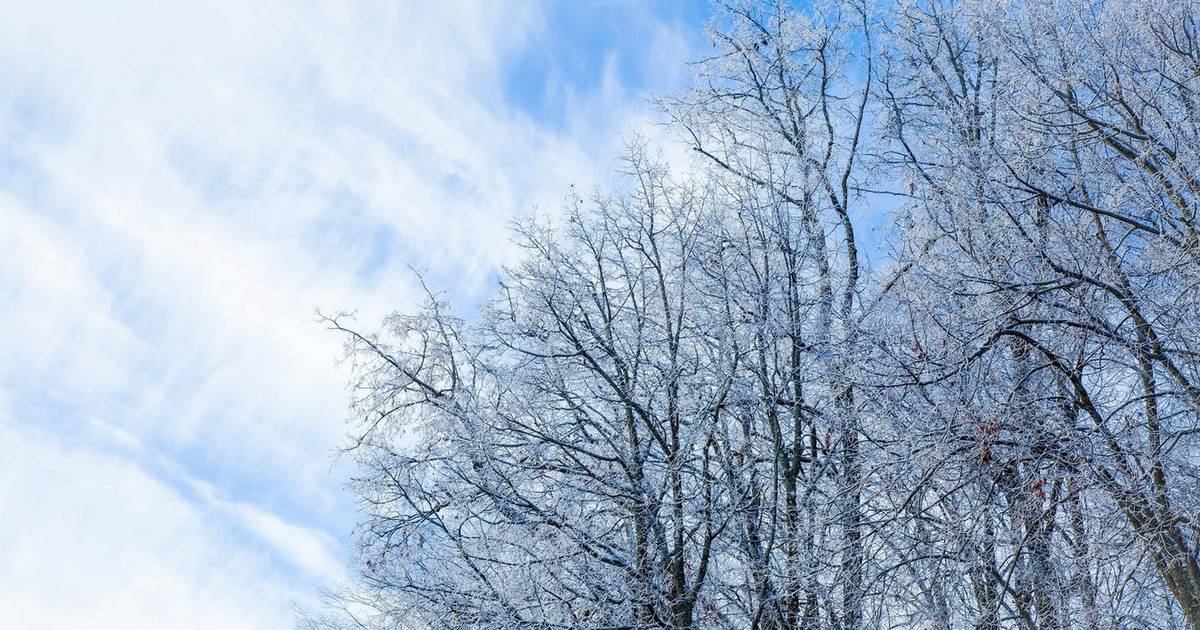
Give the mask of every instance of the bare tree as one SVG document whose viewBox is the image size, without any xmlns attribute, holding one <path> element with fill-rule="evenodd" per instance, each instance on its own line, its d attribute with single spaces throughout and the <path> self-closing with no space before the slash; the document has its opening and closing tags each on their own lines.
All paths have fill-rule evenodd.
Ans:
<svg viewBox="0 0 1200 630">
<path fill-rule="evenodd" d="M 558 224 L 531 220 L 513 226 L 522 253 L 482 312 L 456 318 L 433 290 L 421 310 L 391 316 L 379 333 L 357 332 L 343 316 L 323 320 L 345 338 L 355 366 L 352 453 L 361 468 L 354 487 L 362 503 L 356 582 L 335 598 L 348 625 L 367 627 L 880 629 L 884 628 L 1200 628 L 1200 309 L 1200 112 L 1200 7 L 1193 2 L 1053 0 L 916 0 L 899 2 L 724 3 L 711 31 L 713 52 L 697 64 L 694 87 L 659 103 L 698 159 L 688 176 L 673 175 L 640 143 L 628 152 L 622 192 L 570 198 Z M 887 225 L 889 252 L 873 269 L 862 251 L 862 231 Z M 900 202 L 886 217 L 871 211 L 885 198 Z"/>
<path fill-rule="evenodd" d="M 872 28 L 866 6 L 841 3 L 817 4 L 809 14 L 790 11 L 782 4 L 727 4 L 728 28 L 712 32 L 717 51 L 701 64 L 696 88 L 684 97 L 663 101 L 692 148 L 712 165 L 715 178 L 731 179 L 741 185 L 734 204 L 765 209 L 750 218 L 755 238 L 746 242 L 760 260 L 755 290 L 762 322 L 778 320 L 782 335 L 759 335 L 757 359 L 763 399 L 791 401 L 790 410 L 767 405 L 762 416 L 773 439 L 774 463 L 769 479 L 783 488 L 783 503 L 769 507 L 782 512 L 782 591 L 769 627 L 811 626 L 828 617 L 835 626 L 852 629 L 861 626 L 864 571 L 864 535 L 859 413 L 849 375 L 856 354 L 861 274 L 857 240 L 851 210 L 872 75 Z M 824 550 L 817 549 L 818 530 L 829 524 L 839 529 L 840 567 L 827 588 L 820 588 Z M 834 605 L 822 592 L 841 590 L 841 601 Z M 848 74 L 852 68 L 863 73 L 857 83 Z M 831 496 L 823 484 L 834 481 Z M 789 414 L 786 428 L 779 414 Z"/>
<path fill-rule="evenodd" d="M 1195 439 L 1197 425 L 1196 358 L 1192 353 L 1196 263 L 1194 203 L 1196 58 L 1195 4 L 1139 2 L 1123 5 L 1060 2 L 1044 4 L 963 3 L 902 6 L 881 91 L 891 113 L 892 157 L 906 168 L 914 193 L 904 263 L 920 271 L 904 281 L 917 296 L 936 290 L 955 296 L 931 308 L 910 297 L 904 300 L 918 331 L 904 360 L 921 388 L 961 389 L 965 371 L 987 370 L 989 400 L 971 390 L 946 430 L 974 442 L 1013 540 L 985 552 L 977 585 L 980 607 L 1009 609 L 1029 627 L 1066 627 L 1076 605 L 1082 618 L 1157 627 L 1200 626 Z M 1097 545 L 1123 561 L 1120 568 L 1097 563 Z M 991 612 L 980 623 L 995 628 L 999 618 Z M 1105 583 L 1108 603 L 1096 600 Z"/>
</svg>

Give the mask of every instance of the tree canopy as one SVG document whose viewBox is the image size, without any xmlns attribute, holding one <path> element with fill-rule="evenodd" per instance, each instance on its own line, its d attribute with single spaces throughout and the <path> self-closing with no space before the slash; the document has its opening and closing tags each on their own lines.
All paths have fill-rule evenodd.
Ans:
<svg viewBox="0 0 1200 630">
<path fill-rule="evenodd" d="M 353 487 L 362 504 L 355 582 L 337 595 L 347 624 L 373 628 L 979 628 L 1200 628 L 1200 4 L 1162 0 L 908 0 L 884 3 L 833 0 L 811 4 L 725 2 L 711 29 L 712 54 L 696 63 L 693 88 L 658 101 L 678 139 L 695 150 L 694 168 L 674 174 L 642 143 L 623 160 L 623 190 L 569 200 L 559 222 L 520 222 L 511 234 L 523 252 L 481 312 L 455 316 L 433 290 L 423 308 L 392 315 L 378 331 L 357 331 L 346 318 L 329 317 L 355 363 L 352 452 L 361 469 Z M 881 231 L 887 254 L 868 266 L 862 234 Z"/>
</svg>

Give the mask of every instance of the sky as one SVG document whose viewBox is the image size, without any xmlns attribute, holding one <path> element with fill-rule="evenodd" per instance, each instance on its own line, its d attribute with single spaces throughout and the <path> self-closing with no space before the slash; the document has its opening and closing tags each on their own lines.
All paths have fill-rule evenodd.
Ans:
<svg viewBox="0 0 1200 630">
<path fill-rule="evenodd" d="M 332 456 L 346 438 L 347 366 L 338 363 L 342 341 L 316 323 L 315 311 L 354 311 L 362 328 L 374 328 L 386 312 L 410 308 L 418 298 L 411 266 L 465 312 L 488 296 L 498 268 L 515 255 L 504 226 L 519 213 L 555 213 L 572 184 L 585 191 L 609 182 L 623 145 L 635 132 L 672 151 L 648 98 L 686 85 L 686 62 L 703 54 L 706 2 L 598 0 L 439 2 L 73 2 L 0 0 L 0 475 L 0 609 L 12 628 L 292 628 L 295 607 L 314 606 L 319 589 L 347 579 L 355 506 L 343 484 L 351 465 Z"/>
</svg>

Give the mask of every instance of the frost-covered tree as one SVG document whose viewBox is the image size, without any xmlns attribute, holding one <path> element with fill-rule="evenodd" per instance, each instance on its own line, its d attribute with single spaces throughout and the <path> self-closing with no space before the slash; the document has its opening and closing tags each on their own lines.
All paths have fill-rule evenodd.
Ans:
<svg viewBox="0 0 1200 630">
<path fill-rule="evenodd" d="M 768 539 L 756 535 L 759 524 L 746 523 L 747 561 L 762 565 L 757 592 L 761 625 L 771 628 L 809 627 L 826 622 L 845 628 L 859 628 L 863 619 L 865 536 L 860 412 L 852 376 L 857 355 L 862 275 L 853 207 L 857 200 L 851 187 L 860 180 L 862 140 L 873 71 L 872 20 L 866 5 L 845 3 L 818 4 L 806 12 L 791 11 L 783 4 L 744 3 L 726 5 L 726 21 L 712 35 L 715 51 L 700 64 L 695 90 L 664 103 L 684 138 L 709 168 L 710 177 L 735 191 L 730 199 L 743 225 L 743 237 L 731 239 L 753 275 L 740 283 L 746 301 L 758 305 L 751 323 L 759 327 L 750 360 L 758 377 L 761 400 L 779 403 L 763 405 L 751 425 L 771 438 L 762 460 L 770 465 L 754 471 L 755 482 L 771 489 L 765 500 L 755 504 L 754 517 L 772 525 Z"/>
<path fill-rule="evenodd" d="M 522 252 L 481 312 L 455 316 L 432 290 L 422 309 L 392 316 L 378 332 L 358 332 L 342 316 L 325 319 L 346 341 L 355 369 L 351 452 L 361 468 L 353 487 L 362 501 L 356 581 L 335 598 L 349 623 L 372 628 L 1046 628 L 1200 628 L 1200 42 L 1200 6 L 1196 2 L 1068 0 L 905 1 L 901 2 L 722 3 L 692 89 L 660 101 L 678 138 L 694 150 L 693 171 L 671 174 L 644 145 L 630 149 L 619 192 L 570 199 L 559 220 L 519 222 L 512 233 Z M 884 231 L 887 251 L 863 253 L 862 233 Z"/>
<path fill-rule="evenodd" d="M 936 433 L 913 431 L 909 435 L 955 463 L 938 485 L 963 482 L 962 495 L 984 494 L 963 534 L 977 559 L 968 571 L 979 624 L 991 628 L 1012 617 L 1038 627 L 1064 627 L 1077 623 L 1200 628 L 1200 567 L 1197 562 L 1197 413 L 1196 315 L 1197 263 L 1197 93 L 1196 5 L 1192 3 L 965 3 L 905 5 L 896 10 L 881 100 L 890 112 L 888 154 L 906 173 L 913 199 L 903 216 L 901 263 L 910 268 L 893 300 L 911 334 L 880 341 L 926 400 L 921 426 L 937 418 Z"/>
</svg>

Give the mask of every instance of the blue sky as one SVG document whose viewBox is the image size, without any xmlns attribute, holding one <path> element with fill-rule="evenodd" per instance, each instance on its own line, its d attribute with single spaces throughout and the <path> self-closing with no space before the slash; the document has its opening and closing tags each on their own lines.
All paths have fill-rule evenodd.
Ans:
<svg viewBox="0 0 1200 630">
<path fill-rule="evenodd" d="M 313 310 L 355 310 L 366 328 L 415 300 L 411 264 L 464 308 L 484 298 L 497 268 L 514 254 L 502 231 L 509 218 L 535 207 L 553 213 L 571 183 L 585 189 L 606 183 L 625 139 L 637 131 L 673 151 L 645 98 L 684 85 L 687 61 L 703 52 L 706 2 L 425 2 L 27 3 L 0 0 L 0 315 L 5 340 L 0 355 L 0 525 L 0 609 L 21 628 L 290 628 L 292 604 L 309 605 L 318 587 L 344 578 L 354 504 L 339 484 L 349 471 L 330 454 L 343 441 L 347 374 L 336 361 L 341 343 L 314 322 Z"/>
</svg>

